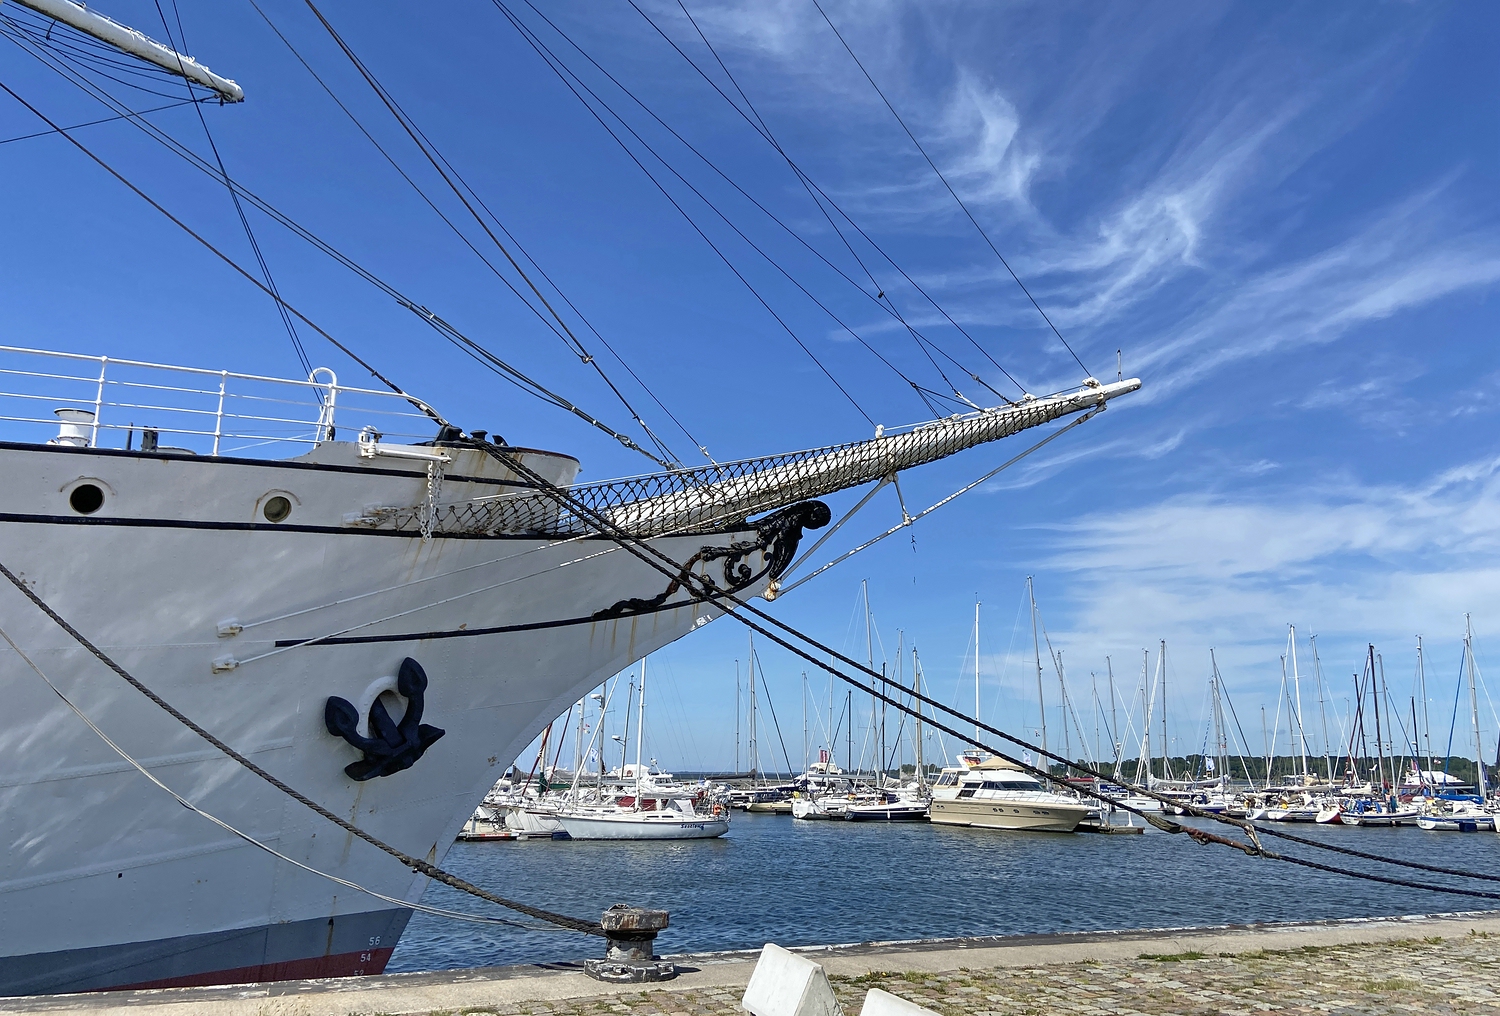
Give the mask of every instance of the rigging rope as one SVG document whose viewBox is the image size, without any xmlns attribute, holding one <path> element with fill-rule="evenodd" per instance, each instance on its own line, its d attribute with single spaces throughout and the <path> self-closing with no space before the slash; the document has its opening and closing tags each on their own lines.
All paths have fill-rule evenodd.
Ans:
<svg viewBox="0 0 1500 1016">
<path fill-rule="evenodd" d="M 528 467 L 504 449 L 488 443 L 479 443 L 489 454 L 538 484 L 539 488 L 590 523 L 644 563 L 679 582 L 693 599 L 715 606 L 745 626 L 833 676 L 903 711 L 916 710 L 826 663 L 770 629 L 777 628 L 834 659 L 887 685 L 890 679 L 767 614 L 734 593 L 718 589 L 704 577 L 688 571 L 644 539 L 631 534 Z M 1185 805 L 1145 788 L 1141 793 L 1165 804 L 1182 807 L 1186 814 L 1236 827 L 1252 839 L 1250 843 L 1236 842 L 1123 805 L 1094 789 L 1076 788 L 1082 794 L 1137 815 L 1164 831 L 1187 834 L 1200 843 L 1219 843 L 1259 856 L 1370 880 L 1461 895 L 1500 899 L 1500 894 L 1393 880 L 1363 872 L 1335 868 L 1265 850 L 1257 838 L 1261 833 L 1312 847 L 1398 866 L 1500 882 L 1500 876 L 1438 868 L 1416 862 L 1370 854 L 1315 841 Z M 910 689 L 901 689 L 917 703 L 939 710 L 1042 757 L 1103 782 L 1111 779 L 1095 768 L 1055 754 Z M 977 745 L 1039 777 L 1051 780 L 1051 773 L 1008 756 L 988 745 Z M 928 717 L 923 720 L 956 737 L 967 736 Z M 725 600 L 761 621 L 764 625 L 724 606 Z"/>
<path fill-rule="evenodd" d="M 311 377 L 314 369 L 291 317 L 280 298 L 279 290 L 238 195 L 232 185 L 226 185 L 237 215 L 263 277 L 272 294 L 277 313 L 287 332 L 305 376 Z M 200 104 L 196 100 L 193 84 L 187 76 L 178 47 L 159 0 L 154 1 L 170 46 L 177 55 L 178 65 L 190 99 L 195 100 L 194 108 L 221 176 L 228 182 L 229 176 Z M 183 49 L 188 48 L 176 0 L 172 0 Z"/>
<path fill-rule="evenodd" d="M 890 302 L 890 298 L 877 287 L 875 292 L 870 292 L 807 240 L 803 235 L 788 225 L 682 135 L 604 67 L 569 35 L 563 31 L 529 0 L 523 0 L 532 11 L 602 75 L 707 167 L 806 250 L 848 283 L 857 291 L 869 299 L 885 313 L 889 315 L 967 374 L 977 383 L 1006 403 L 1013 404 L 1011 400 L 992 387 L 980 376 L 971 372 L 947 352 L 905 320 Z M 824 194 L 811 179 L 807 178 L 803 186 L 810 186 L 836 211 L 848 221 L 847 215 Z M 624 122 L 624 118 L 611 106 L 585 85 L 582 85 L 616 118 Z M 1024 392 L 1024 388 L 989 356 L 988 352 L 979 347 L 981 352 L 991 363 Z M 646 145 L 648 151 L 665 165 L 671 166 L 657 151 Z M 864 237 L 889 261 L 888 255 L 867 236 Z M 792 169 L 804 180 L 799 166 L 788 160 Z M 540 44 L 561 64 L 567 66 L 544 44 Z M 578 74 L 570 69 L 568 73 L 582 84 Z M 499 0 L 491 0 L 503 11 L 507 10 Z M 913 282 L 915 288 L 931 301 L 921 287 Z M 949 321 L 963 333 L 963 328 L 949 317 Z M 966 338 L 973 342 L 972 336 L 964 332 Z M 940 313 L 947 314 L 937 307 Z M 860 228 L 851 221 L 855 228 Z M 536 38 L 534 31 L 531 37 Z"/>
<path fill-rule="evenodd" d="M 665 160 L 622 118 L 575 74 L 559 61 L 543 43 L 498 0 L 493 0 L 495 5 L 608 133 L 675 208 L 727 264 L 729 260 L 655 176 L 635 155 L 624 141 L 589 104 L 574 86 L 574 81 L 617 120 L 631 136 L 725 223 L 736 235 L 853 338 L 914 390 L 935 417 L 943 414 L 926 397 L 929 391 L 916 383 L 814 295 L 782 265 L 740 229 L 717 205 Z M 831 373 L 781 318 L 772 311 L 773 315 L 824 372 L 832 379 Z M 770 306 L 733 265 L 729 266 L 769 312 Z M 960 399 L 960 404 L 971 405 L 967 400 Z"/>
<path fill-rule="evenodd" d="M 869 73 L 817 0 L 811 0 L 851 58 L 927 163 L 999 260 L 1071 356 L 1087 374 L 1088 369 L 999 250 L 965 203 L 957 193 Z"/>
<path fill-rule="evenodd" d="M 470 194 L 478 201 L 478 196 L 365 65 L 327 19 L 312 0 L 304 1 L 354 67 L 476 222 L 556 322 L 574 353 L 585 363 L 591 365 L 636 421 L 667 456 L 667 461 L 650 454 L 631 441 L 628 446 L 648 456 L 666 469 L 681 465 L 645 423 L 643 419 L 574 334 L 565 321 L 468 199 Z M 509 238 L 509 233 L 496 217 L 496 222 Z"/>
<path fill-rule="evenodd" d="M 85 155 L 257 288 L 278 301 L 292 314 L 367 371 L 376 379 L 439 424 L 446 426 L 447 422 L 426 403 L 405 391 L 296 308 L 275 294 L 262 282 L 139 188 L 88 148 L 4 83 L 0 81 L 0 88 L 81 151 Z"/>
<path fill-rule="evenodd" d="M 747 115 L 699 65 L 633 0 L 626 0 L 630 5 L 667 43 L 680 56 L 743 118 L 750 124 L 751 128 L 765 140 L 778 150 L 779 154 L 788 161 L 789 165 L 798 176 L 814 189 L 822 200 L 830 207 L 839 213 L 840 218 L 847 222 L 875 251 L 901 275 L 903 279 L 931 305 L 951 325 L 961 334 L 999 371 L 1024 394 L 1027 389 L 1001 365 L 948 311 L 937 302 L 935 298 L 914 279 L 878 242 L 835 201 L 797 164 L 783 151 L 777 145 L 774 139 L 764 132 L 759 125 Z M 893 306 L 885 306 L 890 301 L 887 295 L 882 303 L 883 291 L 875 294 L 866 294 L 876 301 L 888 313 L 900 320 L 900 316 L 895 310 Z M 841 274 L 845 274 L 818 252 L 814 251 L 817 256 Z M 971 374 L 974 380 L 985 387 L 991 387 L 978 376 Z M 845 278 L 864 293 L 864 289 L 846 275 Z M 538 9 L 527 0 L 523 0 L 535 11 Z M 537 10 L 538 14 L 546 21 L 546 16 Z M 574 48 L 578 48 L 577 44 L 568 39 Z M 957 361 L 953 361 L 960 369 L 964 369 Z M 553 25 L 554 30 L 562 34 L 560 29 Z M 944 357 L 953 360 L 945 351 Z M 585 57 L 595 62 L 584 53 Z M 563 38 L 569 38 L 564 33 Z M 637 103 L 640 104 L 640 100 L 636 99 Z M 607 77 L 609 72 L 604 72 Z M 619 86 L 624 91 L 624 86 Z M 647 108 L 648 113 L 652 112 Z M 934 343 L 934 348 L 938 348 Z"/>
<path fill-rule="evenodd" d="M 620 145 L 627 155 L 653 183 L 700 237 L 729 269 L 766 311 L 791 338 L 872 428 L 876 425 L 873 418 L 812 351 L 800 337 L 698 224 L 614 132 L 597 112 L 579 95 L 572 85 L 550 61 L 546 62 L 604 128 Z M 513 21 L 529 43 L 531 38 L 518 22 Z M 501 11 L 509 18 L 514 17 L 502 6 Z"/>
<path fill-rule="evenodd" d="M 555 913 L 495 894 L 388 844 L 307 797 L 255 763 L 181 712 L 96 646 L 54 610 L 1 561 L 0 574 L 84 649 L 166 713 L 228 757 L 281 792 L 325 819 L 396 859 L 416 873 L 492 903 L 568 929 L 588 934 L 604 935 L 599 923 Z"/>
<path fill-rule="evenodd" d="M 639 448 L 631 438 L 618 432 L 562 396 L 541 385 L 426 308 L 418 304 L 252 192 L 226 176 L 156 126 L 126 112 L 130 122 L 208 176 L 231 187 L 247 201 L 387 295 L 484 366 L 531 395 L 571 413 L 631 449 L 644 453 L 659 465 L 669 468 L 668 464 Z M 61 127 L 54 126 L 55 133 L 60 133 L 102 167 L 268 295 L 276 296 L 234 261 L 170 213 Z M 288 303 L 287 309 L 396 393 L 403 396 L 440 424 L 447 424 L 432 409 L 398 387 Z M 39 53 L 25 51 L 114 109 L 118 102 L 92 84 L 68 76 L 65 70 L 47 62 Z M 3 88 L 50 126 L 52 122 L 7 87 Z"/>
<path fill-rule="evenodd" d="M 0 144 L 5 144 L 42 137 L 68 130 L 76 130 L 81 128 L 149 114 L 186 105 L 192 102 L 203 102 L 211 100 L 207 96 L 203 99 L 183 100 L 142 110 L 129 112 L 71 125 L 60 130 L 46 130 L 13 137 L 0 140 Z"/>
</svg>

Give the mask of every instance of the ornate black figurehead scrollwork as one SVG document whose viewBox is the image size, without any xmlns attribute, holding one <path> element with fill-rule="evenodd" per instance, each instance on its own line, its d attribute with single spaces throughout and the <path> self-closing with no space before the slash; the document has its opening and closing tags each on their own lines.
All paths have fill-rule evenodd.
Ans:
<svg viewBox="0 0 1500 1016">
<path fill-rule="evenodd" d="M 779 510 L 750 525 L 755 533 L 755 539 L 734 542 L 726 546 L 705 546 L 685 562 L 681 571 L 660 594 L 649 598 L 633 598 L 622 600 L 592 615 L 594 621 L 646 612 L 662 606 L 669 598 L 686 584 L 694 568 L 705 562 L 722 561 L 723 585 L 718 583 L 709 570 L 702 577 L 706 583 L 727 592 L 735 592 L 761 579 L 773 580 L 779 577 L 792 562 L 804 530 L 823 528 L 831 519 L 830 509 L 821 501 L 813 500 L 796 504 Z M 758 552 L 764 552 L 764 566 L 758 571 L 752 568 L 746 559 Z"/>
<path fill-rule="evenodd" d="M 360 716 L 356 707 L 346 699 L 331 695 L 325 706 L 325 724 L 330 734 L 340 737 L 363 753 L 363 758 L 346 766 L 344 771 L 352 780 L 361 781 L 390 775 L 411 767 L 429 747 L 445 734 L 445 730 L 421 722 L 428 679 L 422 667 L 413 659 L 405 658 L 399 668 L 396 689 L 408 702 L 399 723 L 393 720 L 378 696 L 371 706 L 368 727 L 371 737 L 359 733 Z"/>
</svg>

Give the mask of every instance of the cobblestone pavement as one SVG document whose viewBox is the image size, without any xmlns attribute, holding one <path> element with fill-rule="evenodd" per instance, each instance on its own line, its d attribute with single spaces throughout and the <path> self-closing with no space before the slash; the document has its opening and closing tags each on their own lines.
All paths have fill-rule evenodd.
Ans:
<svg viewBox="0 0 1500 1016">
<path fill-rule="evenodd" d="M 1270 1011 L 1315 1016 L 1330 1013 L 1393 1014 L 1500 1013 L 1500 938 L 1475 934 L 1455 939 L 1428 938 L 1366 945 L 1317 947 L 1232 954 L 1142 955 L 1136 959 L 999 970 L 964 969 L 942 974 L 883 972 L 831 979 L 845 1013 L 856 1016 L 868 988 L 879 987 L 946 1016 L 1040 1016 L 1059 1012 L 1084 1016 L 1152 1016 L 1156 1014 L 1217 1014 L 1251 1016 Z M 738 1013 L 739 989 L 719 988 L 683 991 L 651 991 L 600 998 L 448 1010 L 468 1016 L 708 1016 Z"/>
</svg>

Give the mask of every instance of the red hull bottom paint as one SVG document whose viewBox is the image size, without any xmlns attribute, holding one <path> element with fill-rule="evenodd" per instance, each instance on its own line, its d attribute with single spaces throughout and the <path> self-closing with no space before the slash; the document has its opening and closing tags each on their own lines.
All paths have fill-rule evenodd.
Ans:
<svg viewBox="0 0 1500 1016">
<path fill-rule="evenodd" d="M 292 960 L 115 986 L 104 990 L 122 990 L 209 986 L 381 974 L 390 958 L 393 948 L 377 948 L 360 952 Z"/>
</svg>

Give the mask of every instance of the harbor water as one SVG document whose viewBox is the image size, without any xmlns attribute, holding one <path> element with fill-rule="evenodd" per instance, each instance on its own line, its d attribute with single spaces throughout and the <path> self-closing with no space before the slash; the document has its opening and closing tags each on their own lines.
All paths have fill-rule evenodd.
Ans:
<svg viewBox="0 0 1500 1016">
<path fill-rule="evenodd" d="M 788 817 L 737 813 L 726 838 L 671 842 L 459 842 L 448 853 L 445 868 L 499 894 L 588 919 L 617 902 L 669 910 L 672 926 L 658 937 L 658 953 L 757 948 L 769 940 L 788 946 L 975 935 L 1018 934 L 1309 920 L 1492 909 L 1496 901 L 1357 880 L 1262 858 L 1150 829 L 1141 837 L 994 832 L 914 823 L 799 822 Z M 543 927 L 436 884 L 423 896 L 426 904 L 472 913 L 513 917 L 524 927 L 480 925 L 416 913 L 386 969 L 395 972 L 576 960 L 600 953 L 600 940 Z M 1278 828 L 1302 837 L 1378 854 L 1480 872 L 1500 872 L 1500 835 L 1287 824 Z M 1343 856 L 1265 837 L 1266 849 L 1331 865 L 1432 885 L 1455 884 L 1442 876 Z M 1235 830 L 1207 822 L 1226 837 Z"/>
</svg>

